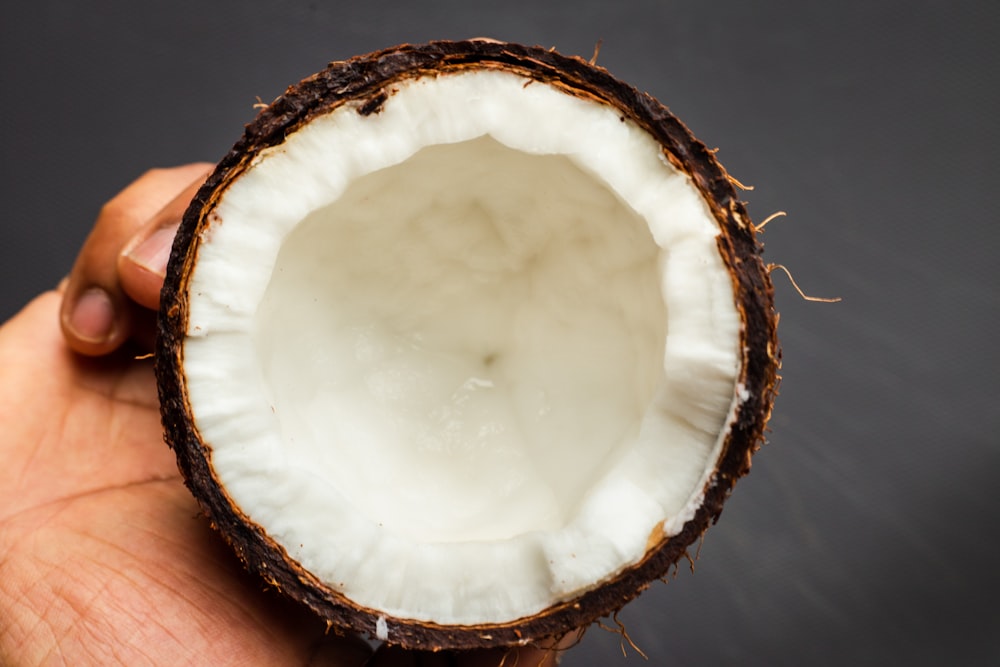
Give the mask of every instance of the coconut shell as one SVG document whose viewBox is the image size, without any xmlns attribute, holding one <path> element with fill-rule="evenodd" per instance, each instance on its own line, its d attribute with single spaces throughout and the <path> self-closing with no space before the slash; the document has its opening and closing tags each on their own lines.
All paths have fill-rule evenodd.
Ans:
<svg viewBox="0 0 1000 667">
<path fill-rule="evenodd" d="M 669 570 L 717 518 L 737 479 L 749 472 L 752 454 L 760 447 L 776 393 L 779 352 L 772 288 L 753 226 L 730 177 L 711 152 L 664 105 L 581 58 L 563 56 L 551 50 L 486 40 L 404 45 L 337 63 L 293 86 L 261 112 L 199 190 L 184 217 L 174 245 L 161 298 L 156 355 L 156 374 L 167 443 L 173 448 L 185 482 L 210 520 L 247 568 L 272 587 L 309 607 L 332 627 L 378 635 L 390 643 L 413 649 L 463 649 L 517 645 L 560 635 L 616 611 Z M 199 437 L 185 387 L 183 347 L 188 321 L 188 283 L 197 256 L 199 234 L 212 224 L 213 210 L 228 185 L 239 178 L 261 151 L 280 144 L 294 130 L 342 105 L 357 102 L 360 115 L 378 114 L 396 83 L 421 76 L 446 74 L 479 69 L 504 70 L 561 90 L 567 94 L 609 105 L 657 139 L 667 160 L 690 177 L 707 202 L 719 226 L 718 249 L 731 276 L 734 298 L 742 321 L 741 374 L 738 380 L 749 397 L 738 405 L 716 469 L 704 491 L 704 502 L 680 533 L 669 538 L 654 534 L 644 559 L 578 597 L 513 622 L 472 626 L 451 626 L 390 617 L 376 609 L 363 608 L 328 587 L 290 557 L 232 502 L 213 471 L 211 447 Z"/>
</svg>

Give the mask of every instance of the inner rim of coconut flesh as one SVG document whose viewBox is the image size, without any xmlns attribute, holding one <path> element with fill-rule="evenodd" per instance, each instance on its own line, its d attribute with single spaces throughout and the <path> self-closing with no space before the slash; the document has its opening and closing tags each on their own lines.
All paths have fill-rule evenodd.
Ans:
<svg viewBox="0 0 1000 667">
<path fill-rule="evenodd" d="M 642 559 L 652 539 L 677 533 L 700 506 L 738 397 L 739 325 L 731 281 L 716 247 L 717 225 L 691 180 L 668 163 L 654 139 L 614 110 L 510 73 L 479 71 L 402 81 L 377 113 L 362 115 L 356 102 L 317 118 L 262 155 L 226 190 L 202 239 L 189 290 L 189 320 L 184 355 L 189 401 L 219 479 L 236 505 L 305 568 L 352 601 L 386 616 L 450 624 L 502 623 L 533 614 L 595 586 Z"/>
</svg>

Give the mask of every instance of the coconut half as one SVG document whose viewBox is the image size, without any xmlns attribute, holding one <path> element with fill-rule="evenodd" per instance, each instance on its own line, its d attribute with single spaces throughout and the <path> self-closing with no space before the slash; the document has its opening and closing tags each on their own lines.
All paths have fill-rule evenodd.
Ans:
<svg viewBox="0 0 1000 667">
<path fill-rule="evenodd" d="M 620 608 L 678 560 L 714 519 L 760 443 L 774 397 L 778 358 L 772 291 L 754 229 L 723 167 L 664 106 L 581 59 L 512 44 L 479 40 L 400 47 L 338 63 L 294 86 L 259 115 L 195 197 L 177 236 L 162 297 L 156 369 L 166 433 L 190 490 L 248 568 L 334 625 L 407 647 L 438 649 L 522 644 L 566 632 Z"/>
</svg>

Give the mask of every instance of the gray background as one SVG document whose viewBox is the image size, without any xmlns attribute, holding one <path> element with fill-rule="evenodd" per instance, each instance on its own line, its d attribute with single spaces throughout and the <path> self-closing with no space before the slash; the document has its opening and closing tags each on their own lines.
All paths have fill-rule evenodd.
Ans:
<svg viewBox="0 0 1000 667">
<path fill-rule="evenodd" d="M 0 14 L 0 130 L 3 218 L 0 228 L 0 313 L 3 319 L 66 273 L 102 202 L 148 167 L 221 157 L 254 113 L 252 105 L 331 61 L 405 41 L 486 36 L 547 46 L 588 57 L 602 38 L 599 64 L 664 101 L 718 154 L 733 175 L 756 188 L 745 196 L 758 221 L 778 209 L 790 213 L 765 230 L 766 260 L 788 265 L 806 292 L 844 298 L 836 305 L 806 303 L 775 273 L 785 364 L 770 440 L 706 539 L 693 576 L 684 566 L 674 581 L 656 585 L 619 616 L 654 665 L 1000 664 L 997 551 L 1000 510 L 992 485 L 1000 472 L 998 356 L 989 332 L 998 312 L 997 230 L 998 52 L 990 40 L 1000 33 L 1000 2 L 490 2 L 177 2 L 165 3 L 46 1 L 7 4 Z M 646 664 L 630 647 L 622 658 L 619 636 L 594 628 L 563 664 L 571 666 Z"/>
</svg>

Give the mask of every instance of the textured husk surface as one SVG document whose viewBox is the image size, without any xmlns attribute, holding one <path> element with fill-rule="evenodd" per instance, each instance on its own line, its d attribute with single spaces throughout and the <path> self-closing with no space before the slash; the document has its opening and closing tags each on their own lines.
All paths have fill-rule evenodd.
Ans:
<svg viewBox="0 0 1000 667">
<path fill-rule="evenodd" d="M 200 189 L 186 213 L 175 242 L 161 298 L 156 357 L 157 380 L 166 439 L 175 452 L 184 480 L 208 517 L 248 569 L 286 595 L 310 607 L 334 629 L 375 634 L 377 621 L 384 619 L 390 643 L 418 649 L 459 649 L 522 644 L 563 634 L 616 611 L 669 570 L 717 518 L 737 479 L 749 471 L 752 454 L 759 448 L 776 393 L 779 352 L 772 288 L 754 229 L 730 177 L 714 156 L 664 105 L 585 60 L 539 48 L 485 40 L 401 46 L 339 62 L 293 86 L 260 113 Z M 638 563 L 571 600 L 509 623 L 474 626 L 452 626 L 392 617 L 375 609 L 363 608 L 328 587 L 290 557 L 232 502 L 212 468 L 211 444 L 201 439 L 185 387 L 183 347 L 188 318 L 188 281 L 198 254 L 199 234 L 213 223 L 212 213 L 222 194 L 262 150 L 279 144 L 298 127 L 349 102 L 363 115 L 378 113 L 397 83 L 416 77 L 439 76 L 477 69 L 504 70 L 562 90 L 567 94 L 609 105 L 651 134 L 661 144 L 665 158 L 688 175 L 708 203 L 719 226 L 718 249 L 731 275 L 734 297 L 742 322 L 742 360 L 740 382 L 750 397 L 738 405 L 713 477 L 704 491 L 704 503 L 678 535 L 661 538 Z"/>
</svg>

